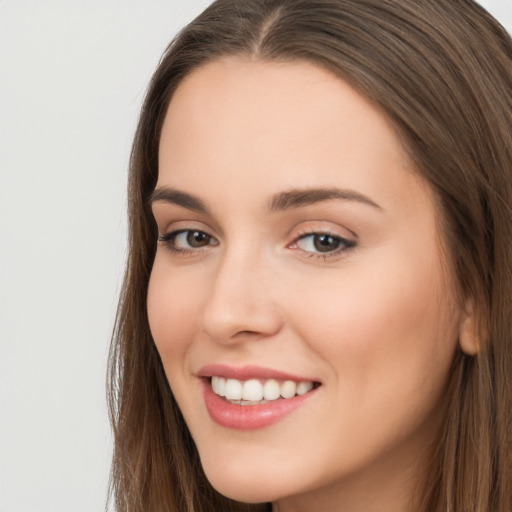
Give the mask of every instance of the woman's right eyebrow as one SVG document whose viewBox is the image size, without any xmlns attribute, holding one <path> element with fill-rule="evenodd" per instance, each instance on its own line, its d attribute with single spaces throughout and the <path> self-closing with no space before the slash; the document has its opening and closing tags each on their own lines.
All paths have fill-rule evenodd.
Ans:
<svg viewBox="0 0 512 512">
<path fill-rule="evenodd" d="M 151 205 L 156 202 L 164 202 L 172 204 L 201 213 L 208 214 L 209 211 L 205 204 L 198 198 L 185 192 L 180 191 L 172 188 L 164 187 L 159 187 L 150 195 L 148 203 Z"/>
</svg>

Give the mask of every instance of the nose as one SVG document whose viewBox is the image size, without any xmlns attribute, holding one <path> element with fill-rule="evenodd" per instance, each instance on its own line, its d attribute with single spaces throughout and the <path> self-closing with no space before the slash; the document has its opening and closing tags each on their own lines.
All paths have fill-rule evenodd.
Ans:
<svg viewBox="0 0 512 512">
<path fill-rule="evenodd" d="M 203 307 L 202 318 L 202 330 L 212 339 L 218 343 L 227 344 L 238 343 L 249 339 L 253 340 L 271 337 L 280 331 L 282 324 L 282 316 L 275 299 L 275 290 L 278 285 L 269 265 L 265 265 L 261 259 L 254 258 L 248 259 L 242 254 L 224 257 L 218 262 L 206 302 Z"/>
</svg>

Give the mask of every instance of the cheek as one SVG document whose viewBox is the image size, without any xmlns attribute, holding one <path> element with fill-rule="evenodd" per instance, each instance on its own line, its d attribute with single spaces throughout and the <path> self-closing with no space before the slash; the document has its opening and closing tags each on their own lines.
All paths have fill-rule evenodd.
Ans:
<svg viewBox="0 0 512 512">
<path fill-rule="evenodd" d="M 299 290 L 290 304 L 290 317 L 299 338 L 307 343 L 313 356 L 326 368 L 327 382 L 325 392 L 330 405 L 315 411 L 325 433 L 325 441 L 317 440 L 311 453 L 324 454 L 315 458 L 319 473 L 332 470 L 333 474 L 346 464 L 363 464 L 386 452 L 390 447 L 409 446 L 404 440 L 414 439 L 415 449 L 427 444 L 440 418 L 440 403 L 447 380 L 457 341 L 457 310 L 450 298 L 439 293 L 438 282 L 432 280 L 433 272 L 428 272 L 429 266 L 422 272 L 400 265 L 394 270 L 390 267 L 383 273 L 370 270 L 360 274 L 351 268 L 350 277 L 339 276 L 339 283 L 333 279 L 309 290 L 309 301 L 303 301 L 305 290 Z"/>
<path fill-rule="evenodd" d="M 201 300 L 201 296 L 199 283 L 195 283 L 183 273 L 176 270 L 167 269 L 165 263 L 156 258 L 149 282 L 147 304 L 149 324 L 154 341 L 167 370 L 168 365 L 180 362 L 184 356 L 191 341 L 198 322 L 198 310 Z"/>
<path fill-rule="evenodd" d="M 316 293 L 304 302 L 305 291 L 299 291 L 291 308 L 294 312 L 294 322 L 300 337 L 308 343 L 313 352 L 329 363 L 332 371 L 341 388 L 351 389 L 350 397 L 357 404 L 374 403 L 381 399 L 391 400 L 397 396 L 422 396 L 438 393 L 444 384 L 453 356 L 457 341 L 458 311 L 450 294 L 440 292 L 444 288 L 438 268 L 432 261 L 413 266 L 409 263 L 418 259 L 408 258 L 403 263 L 378 267 L 369 265 L 360 273 L 353 267 L 344 274 L 333 275 L 330 280 L 315 287 Z"/>
</svg>

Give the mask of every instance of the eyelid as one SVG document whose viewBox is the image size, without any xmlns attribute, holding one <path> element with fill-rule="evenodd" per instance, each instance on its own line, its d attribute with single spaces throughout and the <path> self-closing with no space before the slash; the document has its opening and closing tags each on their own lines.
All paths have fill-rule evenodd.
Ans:
<svg viewBox="0 0 512 512">
<path fill-rule="evenodd" d="M 326 228 L 319 225 L 317 226 L 312 226 L 307 228 L 303 227 L 298 234 L 295 235 L 292 242 L 288 246 L 289 249 L 300 251 L 308 258 L 313 258 L 320 259 L 324 261 L 331 258 L 339 258 L 345 253 L 354 249 L 357 245 L 357 237 L 353 232 L 351 237 L 348 237 L 342 234 L 337 230 L 330 228 Z M 323 252 L 314 250 L 310 251 L 303 249 L 298 245 L 299 241 L 303 240 L 309 237 L 320 236 L 322 235 L 334 238 L 339 241 L 340 246 L 330 251 Z"/>
<path fill-rule="evenodd" d="M 210 247 L 219 245 L 219 241 L 207 229 L 201 229 L 188 226 L 190 227 L 184 227 L 180 229 L 172 229 L 163 234 L 158 236 L 158 242 L 162 244 L 172 253 L 176 255 L 180 255 L 197 254 L 205 250 Z M 177 237 L 185 233 L 192 233 L 195 232 L 204 234 L 209 238 L 209 242 L 213 240 L 216 243 L 208 243 L 203 246 L 197 247 L 191 247 L 185 248 L 181 247 L 177 247 L 173 244 Z"/>
<path fill-rule="evenodd" d="M 292 241 L 286 245 L 287 248 L 301 253 L 302 257 L 315 258 L 325 261 L 326 259 L 340 257 L 345 253 L 354 248 L 357 244 L 357 236 L 350 230 L 336 226 L 335 228 L 329 226 L 330 223 L 315 221 L 295 228 L 295 232 L 292 236 Z M 194 255 L 198 255 L 220 244 L 218 237 L 212 234 L 212 230 L 199 223 L 184 221 L 174 223 L 170 223 L 168 231 L 158 236 L 158 242 L 163 245 L 172 253 L 178 256 Z M 324 251 L 304 248 L 300 242 L 310 237 L 321 236 L 321 235 L 331 237 L 338 241 L 338 246 L 330 250 Z M 209 239 L 205 245 L 194 246 L 193 241 L 185 239 L 182 247 L 176 245 L 175 241 L 177 237 L 185 233 L 192 233 L 195 232 L 204 233 Z M 352 233 L 348 236 L 339 232 L 343 231 Z"/>
</svg>

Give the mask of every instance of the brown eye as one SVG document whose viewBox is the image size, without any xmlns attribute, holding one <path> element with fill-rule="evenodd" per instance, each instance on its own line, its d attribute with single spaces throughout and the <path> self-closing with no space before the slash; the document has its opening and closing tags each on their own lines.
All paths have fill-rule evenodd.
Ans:
<svg viewBox="0 0 512 512">
<path fill-rule="evenodd" d="M 211 236 L 201 231 L 187 231 L 186 234 L 187 234 L 186 238 L 187 242 L 190 247 L 197 248 L 205 246 L 210 244 L 211 240 Z"/>
<path fill-rule="evenodd" d="M 194 249 L 200 249 L 204 247 L 218 245 L 218 243 L 216 239 L 207 233 L 199 230 L 181 230 L 168 233 L 159 237 L 159 241 L 165 244 L 171 251 L 176 252 L 190 251 Z"/>
<path fill-rule="evenodd" d="M 307 253 L 316 254 L 322 254 L 337 253 L 353 247 L 356 245 L 355 241 L 349 240 L 342 237 L 325 233 L 310 233 L 302 236 L 295 242 L 296 247 Z"/>
<path fill-rule="evenodd" d="M 341 240 L 340 238 L 325 234 L 314 235 L 313 242 L 315 249 L 319 252 L 330 252 L 338 249 L 341 244 Z"/>
</svg>

